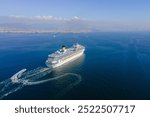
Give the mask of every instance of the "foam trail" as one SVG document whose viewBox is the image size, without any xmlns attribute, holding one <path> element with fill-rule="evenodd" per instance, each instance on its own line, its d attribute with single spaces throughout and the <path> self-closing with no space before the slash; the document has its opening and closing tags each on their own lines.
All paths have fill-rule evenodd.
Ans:
<svg viewBox="0 0 150 117">
<path fill-rule="evenodd" d="M 35 79 L 38 79 L 46 75 L 52 71 L 48 68 L 38 68 L 33 70 L 32 70 L 28 72 L 24 73 L 27 70 L 25 69 L 21 70 L 12 76 L 11 78 L 1 82 L 0 85 L 0 99 L 4 98 L 6 96 L 17 91 L 21 89 L 25 86 L 26 82 L 28 82 L 28 79 L 33 80 L 33 83 Z"/>
<path fill-rule="evenodd" d="M 2 81 L 0 84 L 1 91 L 5 91 L 4 90 L 9 84 L 10 80 L 4 80 L 6 81 Z"/>
<path fill-rule="evenodd" d="M 33 79 L 35 80 L 36 79 L 40 78 L 41 77 L 48 74 L 53 71 L 50 68 L 42 68 L 42 67 L 41 68 L 39 67 L 39 68 L 27 72 L 24 75 L 24 79 L 31 79 L 31 77 L 34 77 L 34 78 L 32 78 Z M 36 77 L 35 77 L 36 76 Z"/>
<path fill-rule="evenodd" d="M 23 73 L 24 71 L 25 73 L 26 69 L 23 69 L 21 70 L 14 75 L 9 79 L 13 80 L 11 81 L 15 83 L 19 82 L 19 79 Z"/>
<path fill-rule="evenodd" d="M 60 79 L 60 78 L 70 75 L 70 76 L 74 76 L 79 77 L 77 74 L 71 73 L 65 73 L 65 74 L 52 78 L 50 78 L 46 80 L 39 81 L 33 82 L 35 81 L 31 82 L 33 81 L 27 81 L 23 84 L 28 85 L 35 85 L 47 82 Z"/>
<path fill-rule="evenodd" d="M 71 83 L 68 87 L 61 91 L 61 95 L 68 91 L 70 89 L 74 86 L 78 84 L 81 80 L 81 76 L 77 74 L 71 73 L 65 73 L 59 76 L 53 77 L 54 78 L 44 79 L 45 80 L 41 79 L 48 74 L 52 72 L 53 71 L 49 68 L 44 68 L 41 67 L 37 68 L 33 70 L 26 72 L 25 73 L 26 69 L 24 69 L 18 72 L 9 79 L 8 79 L 4 81 L 0 82 L 0 99 L 2 99 L 10 94 L 11 94 L 21 89 L 26 86 L 32 85 L 36 85 L 52 81 L 57 80 L 64 77 L 69 76 L 73 76 L 77 78 L 78 80 L 77 82 L 73 83 Z"/>
<path fill-rule="evenodd" d="M 15 87 L 15 88 L 10 90 L 10 91 L 3 93 L 0 97 L 0 99 L 2 99 L 10 94 L 15 92 L 23 88 L 23 85 L 19 85 L 21 86 Z"/>
<path fill-rule="evenodd" d="M 10 94 L 17 91 L 23 87 L 23 85 L 21 84 L 17 85 L 19 84 L 15 84 L 9 79 L 6 80 L 0 83 L 0 89 L 1 87 L 0 94 L 0 99 L 1 99 Z"/>
</svg>

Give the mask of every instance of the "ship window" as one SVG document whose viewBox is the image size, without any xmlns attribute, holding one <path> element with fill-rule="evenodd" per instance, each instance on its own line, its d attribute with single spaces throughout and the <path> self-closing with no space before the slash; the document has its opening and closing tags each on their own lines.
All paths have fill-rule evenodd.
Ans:
<svg viewBox="0 0 150 117">
<path fill-rule="evenodd" d="M 54 57 L 49 57 L 52 59 L 54 59 Z"/>
</svg>

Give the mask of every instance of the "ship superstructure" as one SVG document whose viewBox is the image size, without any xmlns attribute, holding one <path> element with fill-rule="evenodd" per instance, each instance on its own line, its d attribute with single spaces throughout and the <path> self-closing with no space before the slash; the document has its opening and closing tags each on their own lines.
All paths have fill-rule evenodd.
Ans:
<svg viewBox="0 0 150 117">
<path fill-rule="evenodd" d="M 46 61 L 46 65 L 51 68 L 55 68 L 60 66 L 66 63 L 79 57 L 84 53 L 85 49 L 85 47 L 79 44 L 76 44 L 71 47 L 69 48 L 66 48 L 66 46 L 62 46 L 60 49 L 53 53 L 49 55 L 48 54 L 48 59 Z"/>
</svg>

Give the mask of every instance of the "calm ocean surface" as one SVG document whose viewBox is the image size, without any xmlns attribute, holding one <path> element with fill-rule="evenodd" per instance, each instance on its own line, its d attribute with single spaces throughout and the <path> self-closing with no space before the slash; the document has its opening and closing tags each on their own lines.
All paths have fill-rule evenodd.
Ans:
<svg viewBox="0 0 150 117">
<path fill-rule="evenodd" d="M 76 34 L 70 33 L 66 34 L 62 33 L 51 34 L 53 33 L 34 34 L 0 33 L 0 98 L 3 99 L 150 99 L 150 33 L 143 32 L 137 33 L 121 33 L 82 33 Z M 86 50 L 84 55 L 74 61 L 54 70 L 50 70 L 42 73 L 42 69 L 46 68 L 45 64 L 48 54 L 49 54 L 57 50 L 61 45 L 65 45 L 69 47 L 73 44 L 77 42 L 85 46 Z M 24 68 L 29 72 L 20 78 L 22 82 L 14 83 L 10 79 L 13 75 Z M 30 71 L 34 75 L 30 78 L 26 79 Z M 29 80 L 32 82 L 29 84 L 25 84 Z M 41 72 L 38 75 L 36 75 L 37 72 Z"/>
</svg>

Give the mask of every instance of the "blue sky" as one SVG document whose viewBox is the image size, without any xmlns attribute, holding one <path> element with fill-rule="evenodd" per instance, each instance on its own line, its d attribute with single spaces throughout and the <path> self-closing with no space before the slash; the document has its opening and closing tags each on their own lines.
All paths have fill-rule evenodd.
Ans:
<svg viewBox="0 0 150 117">
<path fill-rule="evenodd" d="M 148 0 L 0 0 L 0 16 L 6 16 L 15 15 L 20 16 L 18 15 L 25 16 L 51 16 L 69 18 L 75 16 L 76 16 L 87 19 L 98 20 L 96 19 L 111 21 L 132 21 L 137 20 L 135 21 L 149 22 L 150 20 L 150 1 Z"/>
</svg>

